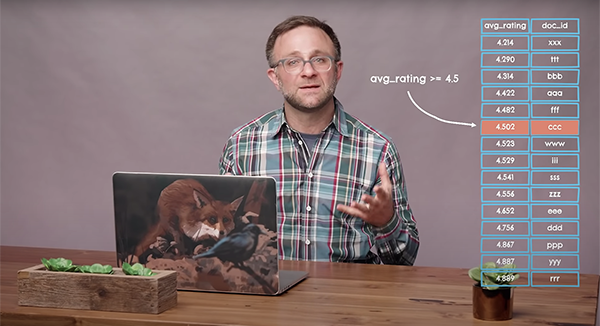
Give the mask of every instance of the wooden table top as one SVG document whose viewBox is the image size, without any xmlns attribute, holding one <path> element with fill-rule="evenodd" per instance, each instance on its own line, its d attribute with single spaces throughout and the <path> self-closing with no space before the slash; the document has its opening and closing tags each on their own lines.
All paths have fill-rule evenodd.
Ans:
<svg viewBox="0 0 600 326">
<path fill-rule="evenodd" d="M 487 322 L 474 319 L 472 315 L 472 282 L 467 275 L 467 269 L 424 267 L 419 267 L 285 261 L 281 263 L 283 269 L 309 271 L 310 277 L 278 297 L 178 291 L 178 305 L 158 315 L 28 307 L 18 305 L 17 271 L 40 263 L 40 259 L 62 257 L 71 259 L 77 264 L 116 264 L 116 256 L 113 252 L 1 246 L 0 250 L 1 266 L 1 306 L 0 321 L 2 325 L 114 325 L 118 326 L 151 325 L 278 325 L 428 325 L 577 325 L 595 325 L 599 280 L 599 275 L 581 274 L 579 288 L 539 288 L 525 287 L 515 289 L 514 315 L 512 321 L 500 322 Z"/>
</svg>

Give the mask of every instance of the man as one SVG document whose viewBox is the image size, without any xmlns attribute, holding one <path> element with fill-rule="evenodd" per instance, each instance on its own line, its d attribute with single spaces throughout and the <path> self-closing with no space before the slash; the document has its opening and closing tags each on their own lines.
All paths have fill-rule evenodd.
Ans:
<svg viewBox="0 0 600 326">
<path fill-rule="evenodd" d="M 343 68 L 339 41 L 330 26 L 313 17 L 293 16 L 276 26 L 267 41 L 266 54 L 269 65 L 267 75 L 284 97 L 283 107 L 268 113 L 234 130 L 226 144 L 220 162 L 220 173 L 239 175 L 266 175 L 274 177 L 278 183 L 279 255 L 283 259 L 413 265 L 419 246 L 417 226 L 408 203 L 401 163 L 395 146 L 387 136 L 345 112 L 334 93 Z"/>
</svg>

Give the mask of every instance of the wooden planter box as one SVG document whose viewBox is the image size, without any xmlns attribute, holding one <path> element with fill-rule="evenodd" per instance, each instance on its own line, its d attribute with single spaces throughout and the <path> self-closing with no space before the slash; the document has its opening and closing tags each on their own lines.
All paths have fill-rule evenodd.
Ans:
<svg viewBox="0 0 600 326">
<path fill-rule="evenodd" d="M 158 314 L 177 305 L 177 271 L 154 271 L 157 275 L 151 276 L 132 276 L 124 274 L 120 268 L 114 268 L 114 274 L 99 274 L 47 271 L 44 265 L 40 264 L 23 270 L 18 271 L 18 305 L 27 306 L 75 309 Z"/>
</svg>

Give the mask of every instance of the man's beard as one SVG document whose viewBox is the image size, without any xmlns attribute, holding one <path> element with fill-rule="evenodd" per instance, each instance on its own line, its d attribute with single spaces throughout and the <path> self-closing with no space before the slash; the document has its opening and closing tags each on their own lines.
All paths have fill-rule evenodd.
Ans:
<svg viewBox="0 0 600 326">
<path fill-rule="evenodd" d="M 333 98 L 337 84 L 337 79 L 334 77 L 332 83 L 326 88 L 324 93 L 319 94 L 320 98 L 317 102 L 311 105 L 305 103 L 302 97 L 297 93 L 294 94 L 285 90 L 282 84 L 281 79 L 278 78 L 279 87 L 284 98 L 291 106 L 300 111 L 307 112 L 312 112 L 317 111 L 321 109 Z"/>
</svg>

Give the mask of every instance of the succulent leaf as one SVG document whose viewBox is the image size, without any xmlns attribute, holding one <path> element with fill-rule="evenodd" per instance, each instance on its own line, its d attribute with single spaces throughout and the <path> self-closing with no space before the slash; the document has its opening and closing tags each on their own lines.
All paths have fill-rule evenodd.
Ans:
<svg viewBox="0 0 600 326">
<path fill-rule="evenodd" d="M 55 271 L 68 272 L 76 270 L 77 266 L 73 265 L 71 260 L 66 259 L 62 258 L 52 258 L 48 260 L 44 259 L 43 257 L 42 262 L 46 268 L 50 271 Z"/>
<path fill-rule="evenodd" d="M 80 265 L 82 266 L 78 266 L 77 269 L 78 272 L 86 273 L 90 273 L 90 266 L 84 265 Z"/>
<path fill-rule="evenodd" d="M 490 280 L 486 277 L 484 277 L 481 282 L 481 286 L 486 289 L 489 290 L 495 290 L 499 288 L 494 282 Z"/>
<path fill-rule="evenodd" d="M 47 259 L 43 258 L 41 260 L 43 264 L 46 268 L 47 270 L 51 270 L 50 263 Z"/>
<path fill-rule="evenodd" d="M 475 268 L 471 268 L 468 272 L 469 276 L 475 281 L 478 282 L 482 281 L 480 279 L 481 271 L 480 267 L 473 267 Z"/>
<path fill-rule="evenodd" d="M 77 271 L 79 272 L 86 273 L 107 274 L 112 274 L 114 273 L 113 269 L 111 265 L 102 265 L 97 263 L 90 266 L 91 265 L 83 265 L 77 266 Z"/>
<path fill-rule="evenodd" d="M 152 276 L 156 274 L 152 272 L 152 270 L 139 263 L 135 263 L 133 266 L 127 263 L 123 263 L 122 268 L 123 272 L 128 275 L 147 276 Z"/>
</svg>

